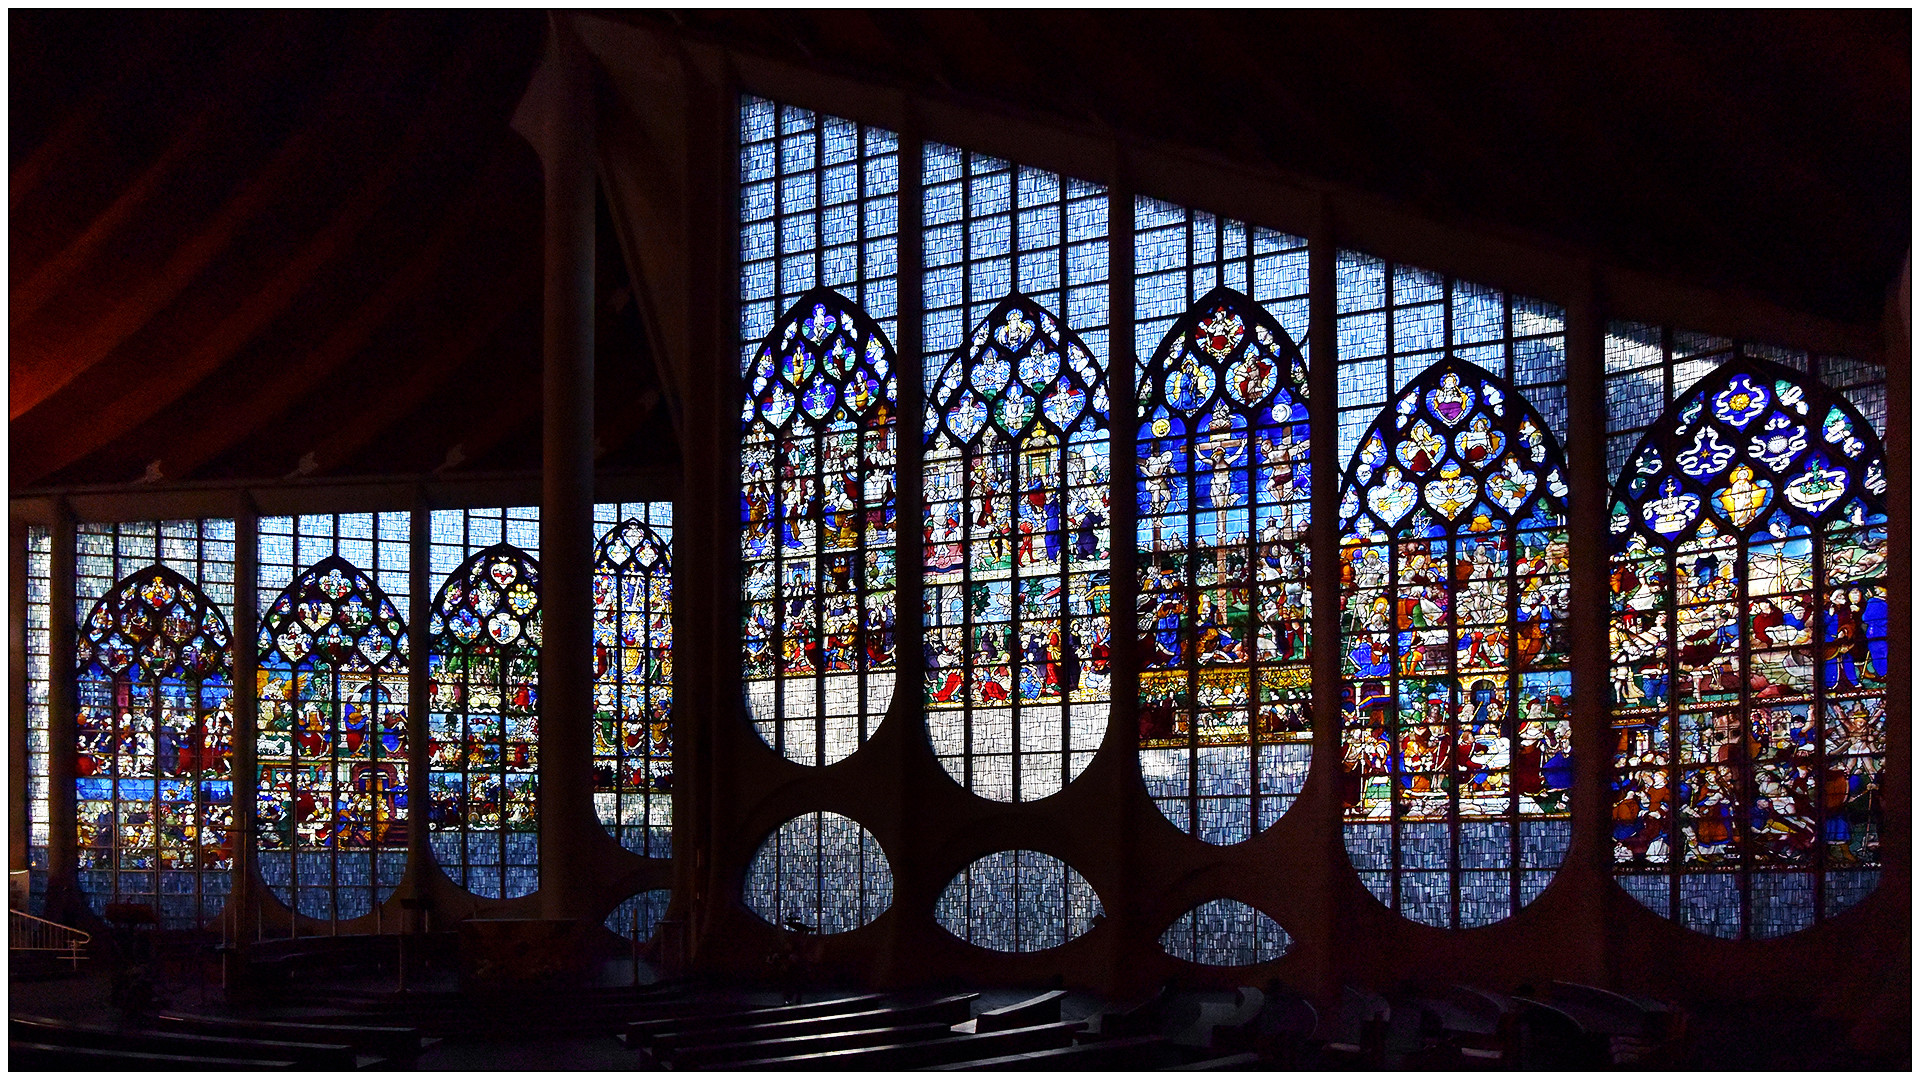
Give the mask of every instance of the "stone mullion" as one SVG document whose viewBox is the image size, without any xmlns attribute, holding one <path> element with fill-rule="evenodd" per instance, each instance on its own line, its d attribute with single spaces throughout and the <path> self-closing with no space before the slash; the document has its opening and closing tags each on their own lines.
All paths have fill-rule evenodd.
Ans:
<svg viewBox="0 0 1920 1080">
<path fill-rule="evenodd" d="M 1322 897 L 1307 931 L 1325 944 L 1313 973 L 1316 994 L 1336 994 L 1343 964 L 1339 959 L 1348 921 L 1329 896 L 1351 871 L 1343 845 L 1344 819 L 1339 780 L 1342 771 L 1340 538 L 1338 524 L 1340 472 L 1337 229 L 1330 201 L 1323 196 L 1316 208 L 1309 238 L 1308 403 L 1309 421 L 1310 505 L 1309 543 L 1311 696 L 1313 748 L 1310 780 L 1301 793 L 1318 834 L 1330 838 L 1321 859 L 1309 863 L 1321 872 L 1313 894 Z M 1397 851 L 1397 831 L 1389 814 L 1389 858 Z M 1391 894 L 1397 897 L 1397 876 L 1390 861 L 1388 870 Z M 1397 696 L 1397 662 L 1388 688 Z M 1389 774 L 1390 798 L 1395 787 Z"/>
<path fill-rule="evenodd" d="M 230 841 L 232 852 L 228 905 L 237 913 L 264 901 L 255 886 L 258 840 L 257 831 L 258 647 L 258 519 L 251 499 L 244 496 L 235 520 L 234 589 L 232 632 L 232 727 Z"/>
</svg>

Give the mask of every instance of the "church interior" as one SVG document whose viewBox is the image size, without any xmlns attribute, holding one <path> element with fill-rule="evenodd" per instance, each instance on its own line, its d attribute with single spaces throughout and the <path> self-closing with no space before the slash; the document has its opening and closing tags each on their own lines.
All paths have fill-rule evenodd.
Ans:
<svg viewBox="0 0 1920 1080">
<path fill-rule="evenodd" d="M 8 596 L 9 1067 L 27 1069 L 1911 1069 L 1911 955 L 1910 492 L 1911 12 L 771 11 L 10 11 L 10 390 Z"/>
</svg>

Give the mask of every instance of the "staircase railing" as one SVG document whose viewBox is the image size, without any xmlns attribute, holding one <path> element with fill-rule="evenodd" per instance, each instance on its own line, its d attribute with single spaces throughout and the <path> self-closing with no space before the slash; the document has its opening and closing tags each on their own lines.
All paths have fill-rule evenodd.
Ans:
<svg viewBox="0 0 1920 1080">
<path fill-rule="evenodd" d="M 85 959 L 85 947 L 92 938 L 87 932 L 10 908 L 9 952 L 52 952 L 57 958 L 70 961 L 76 969 L 80 960 Z"/>
</svg>

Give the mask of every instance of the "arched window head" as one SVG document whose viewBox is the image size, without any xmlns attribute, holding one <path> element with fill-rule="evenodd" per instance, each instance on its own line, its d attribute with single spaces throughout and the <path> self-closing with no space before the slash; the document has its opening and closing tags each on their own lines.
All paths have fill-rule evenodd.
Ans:
<svg viewBox="0 0 1920 1080">
<path fill-rule="evenodd" d="M 79 663 L 81 679 L 124 679 L 133 683 L 152 683 L 164 680 L 202 681 L 231 675 L 230 633 L 224 618 L 208 598 L 177 572 L 158 564 L 128 576 L 94 607 L 83 627 Z"/>
<path fill-rule="evenodd" d="M 407 680 L 409 654 L 405 623 L 394 604 L 369 575 L 336 554 L 297 575 L 260 619 L 258 642 L 259 681 L 257 775 L 260 872 L 278 898 L 300 913 L 320 920 L 363 917 L 388 898 L 405 870 L 408 793 Z"/>
<path fill-rule="evenodd" d="M 597 549 L 593 566 L 595 722 L 594 733 L 595 803 L 599 820 L 626 849 L 647 857 L 670 858 L 673 771 L 671 566 L 667 542 L 638 518 L 629 518 L 608 529 Z"/>
<path fill-rule="evenodd" d="M 223 907 L 233 862 L 231 759 L 232 640 L 226 618 L 196 585 L 158 563 L 127 576 L 97 602 L 80 628 L 77 689 L 76 818 L 81 875 L 96 912 L 110 903 L 152 904 L 163 925 L 186 928 L 203 924 Z"/>
<path fill-rule="evenodd" d="M 1363 437 L 1347 473 L 1341 503 L 1343 725 L 1341 774 L 1347 851 L 1366 886 L 1383 902 L 1414 921 L 1445 927 L 1477 927 L 1509 916 L 1538 895 L 1562 860 L 1570 839 L 1570 687 L 1565 622 L 1568 591 L 1565 474 L 1561 450 L 1543 419 L 1512 387 L 1472 364 L 1450 356 L 1426 370 L 1392 400 Z"/>
<path fill-rule="evenodd" d="M 510 898 L 529 894 L 538 888 L 538 701 L 541 628 L 539 564 L 517 547 L 502 542 L 472 555 L 448 577 L 434 600 L 430 622 L 429 803 L 427 809 L 432 848 L 439 865 L 458 884 L 485 898 Z"/>
<path fill-rule="evenodd" d="M 1215 844 L 1239 843 L 1271 825 L 1293 803 L 1311 760 L 1311 725 L 1308 614 L 1309 436 L 1305 361 L 1296 345 L 1266 310 L 1239 292 L 1217 287 L 1176 321 L 1145 370 L 1138 449 L 1140 727 L 1142 775 L 1162 812 L 1184 831 Z"/>
<path fill-rule="evenodd" d="M 1105 368 L 1073 333 L 1031 299 L 1016 292 L 999 301 L 943 369 L 929 398 L 924 456 L 925 652 L 928 721 L 938 761 L 955 780 L 978 795 L 1001 801 L 1027 801 L 1053 794 L 1080 774 L 1104 737 L 1110 689 L 1108 400 Z"/>
<path fill-rule="evenodd" d="M 1841 396 L 1789 368 L 1742 355 L 1712 372 L 1676 401 L 1630 455 L 1612 499 L 1613 856 L 1617 881 L 1650 909 L 1698 931 L 1727 938 L 1769 938 L 1805 928 L 1854 905 L 1878 884 L 1888 664 L 1884 450 L 1870 424 Z"/>
<path fill-rule="evenodd" d="M 852 754 L 877 729 L 892 699 L 895 678 L 896 380 L 894 349 L 878 326 L 857 306 L 829 288 L 805 292 L 764 340 L 750 367 L 742 420 L 743 669 L 749 714 L 765 742 L 788 759 L 806 765 L 830 765 Z"/>
</svg>

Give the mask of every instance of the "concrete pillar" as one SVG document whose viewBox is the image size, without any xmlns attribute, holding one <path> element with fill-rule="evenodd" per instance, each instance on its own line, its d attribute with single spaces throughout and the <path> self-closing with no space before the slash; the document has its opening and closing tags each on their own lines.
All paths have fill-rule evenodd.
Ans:
<svg viewBox="0 0 1920 1080">
<path fill-rule="evenodd" d="M 51 538 L 49 598 L 49 813 L 47 913 L 56 920 L 71 909 L 84 906 L 76 891 L 76 845 L 75 804 L 77 683 L 75 665 L 77 634 L 75 528 L 71 509 L 64 500 L 58 500 Z"/>
<path fill-rule="evenodd" d="M 14 516 L 9 523 L 8 612 L 7 638 L 9 679 L 8 736 L 8 869 L 10 873 L 27 871 L 29 838 L 27 684 L 27 615 L 28 523 Z"/>
<path fill-rule="evenodd" d="M 1567 942 L 1566 965 L 1573 978 L 1599 983 L 1606 980 L 1607 930 L 1606 912 L 1611 876 L 1608 781 L 1613 747 L 1609 720 L 1609 566 L 1604 322 L 1591 274 L 1566 308 L 1568 411 L 1566 451 L 1569 489 L 1569 613 L 1579 613 L 1570 644 L 1575 779 L 1570 807 L 1573 837 L 1561 875 L 1572 888 L 1580 912 L 1574 923 L 1583 928 L 1578 938 Z"/>
<path fill-rule="evenodd" d="M 596 187 L 594 95 L 588 57 L 567 16 L 553 14 L 546 55 L 514 118 L 514 126 L 541 155 L 545 185 L 545 252 L 542 511 L 541 522 L 543 638 L 540 659 L 540 813 L 541 911 L 549 918 L 586 917 L 589 840 L 595 827 L 592 803 L 592 584 L 595 202 Z"/>
<path fill-rule="evenodd" d="M 250 496 L 243 490 L 235 520 L 234 602 L 231 615 L 232 647 L 232 752 L 230 760 L 232 843 L 233 857 L 227 906 L 220 916 L 222 923 L 237 928 L 254 919 L 253 912 L 267 899 L 264 884 L 255 873 L 258 845 L 256 827 L 258 700 L 258 568 L 257 514 Z"/>
<path fill-rule="evenodd" d="M 1313 969 L 1311 993 L 1324 1001 L 1337 995 L 1342 966 L 1338 958 L 1346 926 L 1333 901 L 1348 871 L 1341 839 L 1342 809 L 1337 782 L 1340 764 L 1340 625 L 1338 504 L 1342 462 L 1339 455 L 1337 381 L 1337 234 L 1331 205 L 1323 198 L 1309 237 L 1308 405 L 1310 432 L 1310 501 L 1311 675 L 1314 748 L 1309 780 L 1302 792 L 1300 812 L 1308 814 L 1327 844 L 1321 858 L 1307 864 L 1321 869 L 1321 880 L 1304 884 L 1318 901 L 1312 924 L 1301 928 L 1306 946 L 1321 950 Z"/>
</svg>

